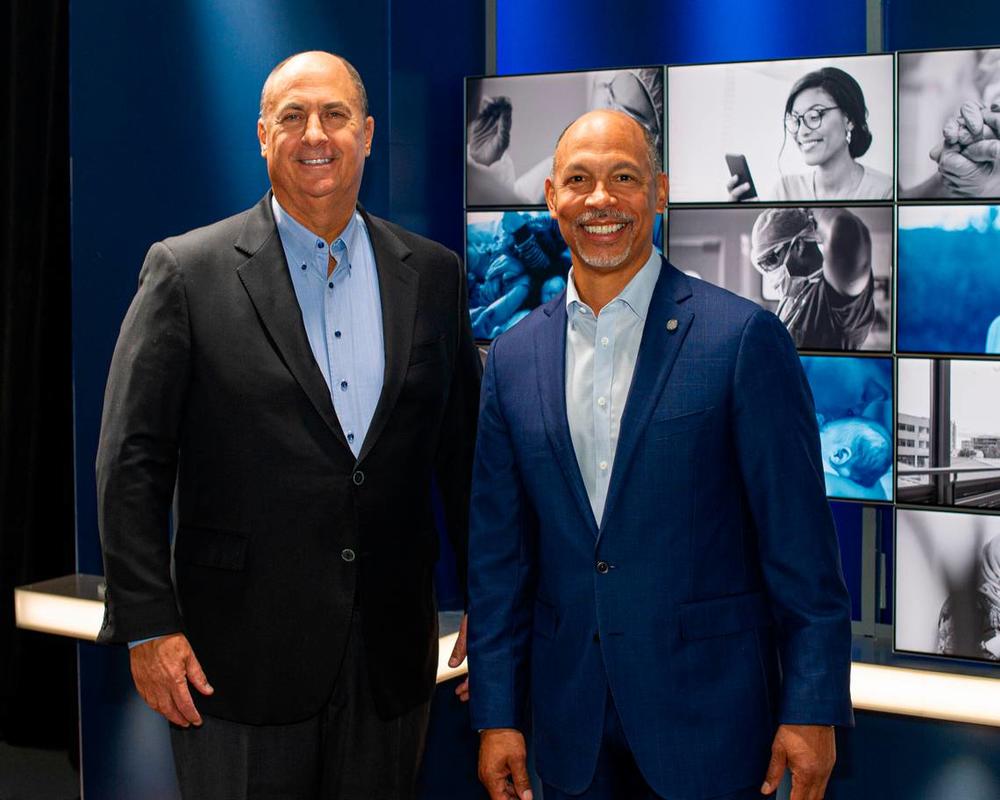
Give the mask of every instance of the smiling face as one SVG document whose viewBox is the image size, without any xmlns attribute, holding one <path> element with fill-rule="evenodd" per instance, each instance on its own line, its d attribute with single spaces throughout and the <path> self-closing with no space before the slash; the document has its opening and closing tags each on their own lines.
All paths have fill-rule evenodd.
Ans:
<svg viewBox="0 0 1000 800">
<path fill-rule="evenodd" d="M 799 129 L 795 135 L 795 140 L 803 156 L 804 161 L 811 166 L 820 165 L 848 149 L 847 131 L 853 128 L 853 124 L 838 107 L 823 114 L 820 124 L 816 130 L 809 130 L 804 123 L 800 122 Z M 802 91 L 796 96 L 791 110 L 800 116 L 812 108 L 827 108 L 836 107 L 837 103 L 828 92 L 820 88 L 810 88 Z"/>
<path fill-rule="evenodd" d="M 571 252 L 575 269 L 610 272 L 615 270 L 638 271 L 649 256 L 655 218 L 664 208 L 666 197 L 666 178 L 663 173 L 653 174 L 644 136 L 638 123 L 622 112 L 595 111 L 582 116 L 564 134 L 555 154 L 553 175 L 545 181 L 546 201 Z"/>
<path fill-rule="evenodd" d="M 268 79 L 261 118 L 258 123 L 258 136 L 274 194 L 281 206 L 304 224 L 317 217 L 346 216 L 353 212 L 360 186 L 365 159 L 370 153 L 374 122 L 371 117 L 363 117 L 357 89 L 340 59 L 327 53 L 311 52 L 295 56 Z"/>
</svg>

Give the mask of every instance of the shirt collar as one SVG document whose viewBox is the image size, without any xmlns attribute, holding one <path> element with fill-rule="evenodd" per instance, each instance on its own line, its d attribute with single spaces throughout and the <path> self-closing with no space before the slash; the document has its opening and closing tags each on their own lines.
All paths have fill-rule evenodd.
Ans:
<svg viewBox="0 0 1000 800">
<path fill-rule="evenodd" d="M 622 301 L 643 323 L 661 270 L 661 255 L 654 246 L 647 260 L 638 272 L 611 302 Z M 571 267 L 567 280 L 566 301 L 567 313 L 571 318 L 585 308 L 589 315 L 593 315 L 593 311 L 581 300 L 575 285 L 574 271 Z"/>
<path fill-rule="evenodd" d="M 332 242 L 328 243 L 300 223 L 284 210 L 272 193 L 271 201 L 274 218 L 282 243 L 288 253 L 292 254 L 297 263 L 318 264 L 324 277 L 326 276 L 326 266 L 327 258 L 332 255 L 339 263 L 343 260 L 339 254 L 346 250 L 348 271 L 350 271 L 351 260 L 350 255 L 354 250 L 359 229 L 363 223 L 357 210 L 352 214 L 345 228 Z"/>
</svg>

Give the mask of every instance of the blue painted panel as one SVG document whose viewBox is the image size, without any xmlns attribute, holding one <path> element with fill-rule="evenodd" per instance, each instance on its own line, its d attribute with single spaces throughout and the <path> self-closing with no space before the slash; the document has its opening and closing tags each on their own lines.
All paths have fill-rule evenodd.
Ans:
<svg viewBox="0 0 1000 800">
<path fill-rule="evenodd" d="M 735 0 L 674 0 L 667 2 L 644 0 L 615 7 L 597 0 L 539 3 L 528 0 L 497 0 L 497 74 L 566 70 L 657 63 L 690 63 L 865 53 L 866 43 L 866 0 L 827 0 L 797 5 L 783 0 L 760 0 L 750 3 Z"/>
<path fill-rule="evenodd" d="M 1000 43 L 1000 19 L 995 0 L 954 0 L 946 4 L 916 2 L 912 0 L 883 0 L 884 10 L 884 36 L 886 50 L 967 47 Z"/>
</svg>

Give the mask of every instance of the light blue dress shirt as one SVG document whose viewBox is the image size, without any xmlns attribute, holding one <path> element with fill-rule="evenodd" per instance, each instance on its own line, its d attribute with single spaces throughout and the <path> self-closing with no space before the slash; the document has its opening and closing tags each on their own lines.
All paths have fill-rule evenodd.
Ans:
<svg viewBox="0 0 1000 800">
<path fill-rule="evenodd" d="M 383 387 L 385 361 L 380 293 L 374 253 L 363 219 L 356 210 L 344 231 L 329 244 L 288 215 L 273 196 L 272 208 L 311 350 L 329 388 L 336 413 L 348 443 L 355 457 L 359 455 Z M 327 278 L 329 257 L 337 261 L 333 274 Z"/>
<path fill-rule="evenodd" d="M 571 269 L 566 294 L 567 317 L 566 358 L 566 401 L 568 422 L 575 454 L 596 522 L 601 524 L 614 462 L 622 415 L 629 391 L 650 301 L 661 270 L 661 256 L 654 247 L 647 261 L 616 298 L 606 305 L 597 315 L 579 298 Z"/>
</svg>

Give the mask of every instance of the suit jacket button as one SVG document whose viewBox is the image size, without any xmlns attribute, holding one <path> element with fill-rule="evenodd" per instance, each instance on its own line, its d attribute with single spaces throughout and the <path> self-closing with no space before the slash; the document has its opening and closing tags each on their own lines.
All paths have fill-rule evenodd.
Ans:
<svg viewBox="0 0 1000 800">
<path fill-rule="evenodd" d="M 597 561 L 596 568 L 597 572 L 601 574 L 605 574 L 609 571 L 610 567 L 608 563 L 604 561 Z"/>
<path fill-rule="evenodd" d="M 352 477 L 353 483 L 357 486 L 361 486 L 365 479 L 365 474 L 360 470 L 358 470 L 353 473 Z"/>
<path fill-rule="evenodd" d="M 344 548 L 341 553 L 341 558 L 346 562 L 352 562 L 355 560 L 356 556 L 355 552 L 349 548 Z"/>
</svg>

